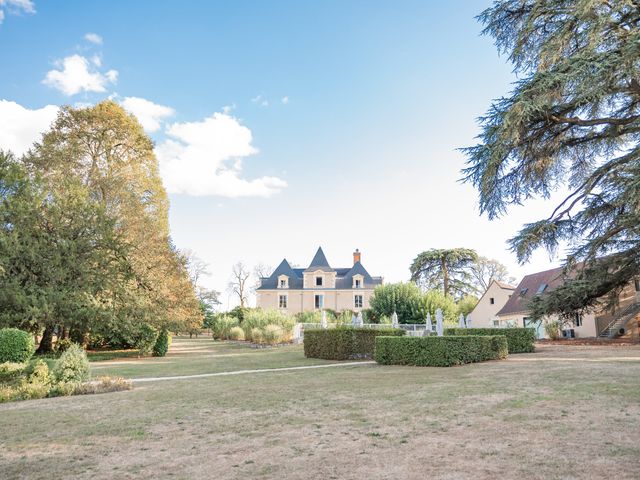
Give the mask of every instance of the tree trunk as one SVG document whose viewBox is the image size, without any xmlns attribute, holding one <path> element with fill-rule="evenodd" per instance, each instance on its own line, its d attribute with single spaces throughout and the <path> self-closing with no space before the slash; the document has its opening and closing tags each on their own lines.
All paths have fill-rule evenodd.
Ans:
<svg viewBox="0 0 640 480">
<path fill-rule="evenodd" d="M 53 350 L 53 338 L 54 326 L 47 325 L 44 330 L 39 346 L 36 352 L 40 354 L 47 353 L 51 353 Z"/>
<path fill-rule="evenodd" d="M 443 277 L 443 285 L 444 295 L 447 296 L 449 292 L 449 275 L 446 262 L 446 259 L 443 257 L 441 261 L 441 265 Z"/>
</svg>

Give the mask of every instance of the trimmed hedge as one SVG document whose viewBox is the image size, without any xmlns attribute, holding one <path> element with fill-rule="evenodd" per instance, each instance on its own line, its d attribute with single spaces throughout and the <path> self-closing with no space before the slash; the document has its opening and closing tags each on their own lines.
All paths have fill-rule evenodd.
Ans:
<svg viewBox="0 0 640 480">
<path fill-rule="evenodd" d="M 304 352 L 306 357 L 333 360 L 344 360 L 358 358 L 372 358 L 374 353 L 376 336 L 403 336 L 406 332 L 401 329 L 372 329 L 348 327 L 339 327 L 331 329 L 310 329 L 304 331 Z"/>
<path fill-rule="evenodd" d="M 14 328 L 4 328 L 0 330 L 0 363 L 8 362 L 21 363 L 25 363 L 33 356 L 35 349 L 34 339 L 30 333 Z"/>
<path fill-rule="evenodd" d="M 376 362 L 386 365 L 406 365 L 444 367 L 506 358 L 508 352 L 507 339 L 502 335 L 494 336 L 449 336 L 407 337 L 401 338 L 383 336 L 376 338 L 375 357 Z"/>
<path fill-rule="evenodd" d="M 503 335 L 506 337 L 509 351 L 509 353 L 527 353 L 534 352 L 534 343 L 536 339 L 535 329 L 529 328 L 511 327 L 513 328 L 448 328 L 444 330 L 444 335 L 457 335 L 468 336 L 487 335 L 491 336 L 496 335 Z"/>
</svg>

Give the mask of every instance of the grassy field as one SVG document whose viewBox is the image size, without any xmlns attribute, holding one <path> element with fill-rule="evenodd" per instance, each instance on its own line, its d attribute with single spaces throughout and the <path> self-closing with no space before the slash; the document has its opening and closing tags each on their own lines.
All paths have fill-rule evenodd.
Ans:
<svg viewBox="0 0 640 480">
<path fill-rule="evenodd" d="M 410 479 L 414 478 L 473 479 L 513 478 L 526 479 L 591 478 L 638 479 L 640 470 L 640 347 L 580 347 L 544 346 L 535 354 L 512 355 L 508 360 L 450 368 L 384 367 L 373 365 L 237 375 L 139 384 L 134 391 L 89 396 L 57 398 L 0 405 L 0 478 L 146 478 L 213 479 L 276 478 L 311 479 Z M 211 340 L 177 341 L 163 368 L 152 359 L 133 364 L 113 360 L 107 368 L 96 364 L 94 372 L 138 376 L 241 369 L 309 364 L 299 347 L 256 351 L 233 345 L 211 346 Z"/>
<path fill-rule="evenodd" d="M 198 339 L 176 338 L 169 352 L 165 357 L 151 357 L 140 359 L 132 358 L 104 361 L 91 361 L 92 376 L 109 375 L 116 375 L 132 378 L 185 375 L 251 369 L 286 367 L 332 363 L 327 361 L 316 359 L 306 359 L 302 353 L 302 346 L 289 346 L 274 348 L 254 349 L 245 344 L 222 342 L 215 342 L 209 337 L 202 337 Z"/>
</svg>

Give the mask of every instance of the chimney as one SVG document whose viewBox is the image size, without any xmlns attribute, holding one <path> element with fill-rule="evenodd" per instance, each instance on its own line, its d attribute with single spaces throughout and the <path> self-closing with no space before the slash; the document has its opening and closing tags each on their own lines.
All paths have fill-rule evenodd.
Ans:
<svg viewBox="0 0 640 480">
<path fill-rule="evenodd" d="M 359 250 L 357 248 L 353 254 L 353 259 L 354 265 L 359 262 L 361 261 L 361 254 Z"/>
</svg>

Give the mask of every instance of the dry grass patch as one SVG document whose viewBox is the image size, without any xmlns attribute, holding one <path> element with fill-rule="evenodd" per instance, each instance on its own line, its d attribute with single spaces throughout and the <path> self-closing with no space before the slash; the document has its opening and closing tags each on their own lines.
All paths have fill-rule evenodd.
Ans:
<svg viewBox="0 0 640 480">
<path fill-rule="evenodd" d="M 514 355 L 505 361 L 444 368 L 362 366 L 259 374 L 152 383 L 131 391 L 94 396 L 50 399 L 0 405 L 0 477 L 10 479 L 29 475 L 56 478 L 211 478 L 374 479 L 403 478 L 486 479 L 636 478 L 640 467 L 640 364 L 638 347 L 576 350 L 550 346 L 535 354 Z"/>
</svg>

